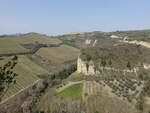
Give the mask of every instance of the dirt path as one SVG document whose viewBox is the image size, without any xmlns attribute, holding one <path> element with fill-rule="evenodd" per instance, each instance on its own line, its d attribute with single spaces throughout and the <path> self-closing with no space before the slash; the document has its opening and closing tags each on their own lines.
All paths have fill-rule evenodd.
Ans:
<svg viewBox="0 0 150 113">
<path fill-rule="evenodd" d="M 80 81 L 74 82 L 70 82 L 64 86 L 58 89 L 55 90 L 58 92 L 59 92 L 65 89 L 66 88 L 67 88 L 72 85 L 84 82 L 84 80 Z"/>
</svg>

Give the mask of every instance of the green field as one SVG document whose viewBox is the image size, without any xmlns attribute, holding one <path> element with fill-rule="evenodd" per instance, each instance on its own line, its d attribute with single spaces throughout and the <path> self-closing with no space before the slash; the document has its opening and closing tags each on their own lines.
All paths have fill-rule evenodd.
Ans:
<svg viewBox="0 0 150 113">
<path fill-rule="evenodd" d="M 3 99 L 7 98 L 8 97 L 13 95 L 22 89 L 27 87 L 32 84 L 36 81 L 39 80 L 38 76 L 36 75 L 47 75 L 48 73 L 47 71 L 36 64 L 30 60 L 25 56 L 19 56 L 18 60 L 18 64 L 16 66 L 14 70 L 14 72 L 18 74 L 17 78 L 16 76 L 17 83 L 11 87 L 10 87 L 8 91 L 5 95 Z M 6 61 L 10 59 L 8 57 L 5 61 L 1 61 L 0 64 L 4 64 L 4 62 L 8 62 Z"/>
<path fill-rule="evenodd" d="M 59 92 L 56 92 L 54 88 L 51 88 L 47 90 L 45 94 L 41 97 L 39 102 L 37 103 L 36 108 L 39 110 L 44 111 L 51 110 L 56 108 L 56 109 L 60 107 L 61 106 L 59 106 L 61 102 L 64 102 L 64 100 L 69 100 L 71 101 L 73 99 L 77 100 L 77 101 L 81 99 L 82 99 L 82 93 L 83 87 L 83 83 L 79 83 L 72 85 L 69 87 L 65 89 L 58 93 Z"/>
<path fill-rule="evenodd" d="M 83 83 L 79 83 L 77 84 L 71 85 L 71 86 L 65 89 L 58 93 L 57 93 L 56 97 L 63 99 L 66 98 L 78 99 L 82 99 Z"/>
<path fill-rule="evenodd" d="M 27 49 L 20 45 L 25 44 L 33 44 L 38 42 L 44 44 L 56 44 L 62 42 L 56 38 L 52 38 L 45 35 L 41 35 L 36 33 L 30 33 L 28 34 L 14 37 L 10 37 L 0 38 L 0 54 L 12 53 L 27 52 L 30 50 L 28 49 Z"/>
<path fill-rule="evenodd" d="M 72 73 L 69 77 L 70 79 L 79 78 L 80 78 L 82 74 L 78 72 L 76 72 Z"/>
</svg>

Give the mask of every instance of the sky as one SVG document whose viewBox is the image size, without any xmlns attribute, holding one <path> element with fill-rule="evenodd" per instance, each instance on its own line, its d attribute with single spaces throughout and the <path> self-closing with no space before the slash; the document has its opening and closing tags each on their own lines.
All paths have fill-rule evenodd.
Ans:
<svg viewBox="0 0 150 113">
<path fill-rule="evenodd" d="M 12 34 L 19 33 L 36 32 L 45 34 L 50 35 L 58 35 L 73 32 L 84 32 L 99 31 L 103 31 L 107 32 L 119 30 L 133 30 L 146 29 L 150 29 L 150 0 L 0 0 L 0 34 Z"/>
</svg>

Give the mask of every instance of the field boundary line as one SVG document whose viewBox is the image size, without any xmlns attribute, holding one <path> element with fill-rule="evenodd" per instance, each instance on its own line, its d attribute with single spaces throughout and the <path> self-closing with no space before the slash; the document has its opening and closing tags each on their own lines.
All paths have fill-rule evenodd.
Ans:
<svg viewBox="0 0 150 113">
<path fill-rule="evenodd" d="M 0 105 L 6 102 L 10 99 L 14 97 L 22 92 L 26 89 L 27 89 L 32 86 L 39 82 L 41 79 L 36 80 L 34 83 L 33 83 L 26 87 L 22 89 L 13 95 L 7 98 L 1 102 L 0 101 Z"/>
</svg>

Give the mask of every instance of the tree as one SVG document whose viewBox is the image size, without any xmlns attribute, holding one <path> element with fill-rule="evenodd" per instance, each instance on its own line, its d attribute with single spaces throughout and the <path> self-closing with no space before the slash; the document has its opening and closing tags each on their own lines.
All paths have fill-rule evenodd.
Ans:
<svg viewBox="0 0 150 113">
<path fill-rule="evenodd" d="M 104 68 L 106 66 L 106 62 L 105 59 L 103 59 L 101 60 L 101 64 Z"/>
<path fill-rule="evenodd" d="M 95 113 L 99 113 L 97 110 Z"/>
<path fill-rule="evenodd" d="M 16 56 L 14 57 L 9 61 L 2 67 L 0 67 L 0 102 L 3 96 L 7 91 L 8 89 L 11 85 L 16 83 L 15 76 L 16 78 L 17 74 L 13 72 L 13 69 L 17 63 L 18 57 Z"/>
<path fill-rule="evenodd" d="M 111 68 L 112 64 L 111 58 L 108 63 Z"/>
<path fill-rule="evenodd" d="M 138 101 L 137 102 L 137 106 L 136 104 L 137 109 L 141 111 L 142 112 L 144 108 L 144 100 L 142 95 L 140 95 Z"/>
<path fill-rule="evenodd" d="M 140 73 L 138 77 L 140 80 L 144 80 L 144 76 L 141 74 Z"/>
<path fill-rule="evenodd" d="M 59 72 L 54 74 L 50 74 L 49 77 L 51 80 L 58 79 L 64 79 L 68 77 L 69 75 L 77 70 L 77 68 L 76 64 L 72 64 L 72 65 L 67 68 L 68 69 L 63 69 L 63 70 Z"/>
<path fill-rule="evenodd" d="M 131 69 L 131 65 L 129 61 L 128 60 L 127 67 L 129 69 Z"/>
</svg>

